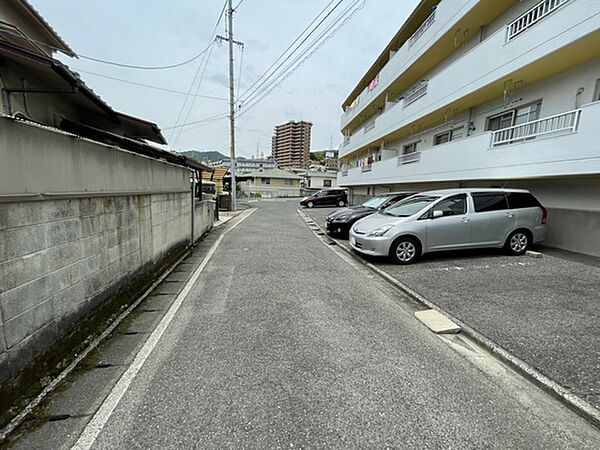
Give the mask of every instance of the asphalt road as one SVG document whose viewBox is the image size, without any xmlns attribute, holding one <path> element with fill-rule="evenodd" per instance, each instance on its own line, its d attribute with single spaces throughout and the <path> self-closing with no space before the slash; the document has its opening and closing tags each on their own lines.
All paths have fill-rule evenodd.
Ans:
<svg viewBox="0 0 600 450">
<path fill-rule="evenodd" d="M 486 370 L 430 332 L 398 304 L 398 295 L 357 265 L 350 264 L 317 240 L 296 213 L 296 202 L 263 201 L 256 212 L 226 235 L 170 324 L 117 405 L 95 441 L 93 448 L 558 448 L 597 448 L 600 431 L 527 382 L 519 382 L 502 370 Z"/>
<path fill-rule="evenodd" d="M 569 254 L 543 249 L 544 258 L 511 257 L 498 250 L 483 250 L 463 252 L 450 252 L 427 255 L 415 265 L 407 266 L 396 265 L 383 258 L 366 258 L 372 263 L 480 332 L 570 391 L 600 409 L 600 305 L 598 298 L 600 271 L 598 259 L 573 256 Z M 324 228 L 325 216 L 336 208 L 318 208 L 305 211 Z M 339 244 L 348 244 L 344 239 Z"/>
</svg>

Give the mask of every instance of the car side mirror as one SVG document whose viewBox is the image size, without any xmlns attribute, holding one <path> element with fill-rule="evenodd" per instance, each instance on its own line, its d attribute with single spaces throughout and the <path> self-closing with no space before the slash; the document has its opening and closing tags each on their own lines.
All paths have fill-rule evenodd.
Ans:
<svg viewBox="0 0 600 450">
<path fill-rule="evenodd" d="M 432 214 L 432 218 L 434 219 L 439 218 L 444 216 L 444 215 L 443 211 L 438 210 L 434 210 Z"/>
</svg>

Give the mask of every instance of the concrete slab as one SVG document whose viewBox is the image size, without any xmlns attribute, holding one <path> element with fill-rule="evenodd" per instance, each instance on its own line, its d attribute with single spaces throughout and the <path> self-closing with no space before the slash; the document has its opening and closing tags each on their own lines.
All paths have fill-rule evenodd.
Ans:
<svg viewBox="0 0 600 450">
<path fill-rule="evenodd" d="M 97 410 L 121 375 L 125 370 L 127 366 L 112 366 L 108 367 L 98 368 L 75 373 L 71 376 L 72 380 L 65 386 L 68 388 L 55 395 L 51 400 L 48 409 L 48 414 L 52 416 L 59 416 L 63 415 L 76 416 L 91 414 Z"/>
<path fill-rule="evenodd" d="M 415 317 L 419 320 L 432 331 L 437 334 L 455 334 L 459 332 L 461 328 L 445 316 L 435 310 L 427 310 L 423 311 L 419 311 L 415 313 Z"/>
<path fill-rule="evenodd" d="M 157 325 L 164 315 L 165 311 L 145 311 L 138 315 L 128 324 L 124 328 L 119 327 L 121 332 L 134 333 L 150 333 L 155 329 Z"/>
<path fill-rule="evenodd" d="M 173 272 L 164 280 L 169 282 L 178 281 L 187 281 L 189 278 L 190 274 L 187 272 Z"/>
<path fill-rule="evenodd" d="M 525 254 L 530 257 L 537 258 L 542 258 L 543 256 L 543 254 L 539 252 L 530 250 L 527 250 Z"/>
<path fill-rule="evenodd" d="M 146 334 L 138 334 L 126 335 L 120 334 L 111 338 L 109 345 L 99 350 L 99 355 L 97 359 L 97 364 L 120 365 L 129 365 L 148 337 Z"/>
<path fill-rule="evenodd" d="M 168 294 L 164 295 L 151 295 L 147 298 L 144 301 L 140 306 L 140 310 L 164 310 L 168 309 L 176 297 L 176 294 Z"/>
<path fill-rule="evenodd" d="M 9 440 L 8 445 L 13 449 L 26 450 L 47 448 L 45 449 L 70 449 L 75 443 L 81 431 L 90 419 L 90 415 L 81 417 L 70 417 L 63 420 L 55 420 L 46 422 L 37 426 L 16 442 L 12 443 Z"/>
<path fill-rule="evenodd" d="M 153 293 L 154 294 L 178 294 L 182 290 L 184 285 L 185 285 L 185 281 L 167 281 L 165 280 L 157 286 Z"/>
</svg>

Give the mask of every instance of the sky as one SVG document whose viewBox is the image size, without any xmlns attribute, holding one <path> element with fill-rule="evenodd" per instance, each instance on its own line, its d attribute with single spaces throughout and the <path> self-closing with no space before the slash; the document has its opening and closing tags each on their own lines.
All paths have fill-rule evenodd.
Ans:
<svg viewBox="0 0 600 450">
<path fill-rule="evenodd" d="M 256 154 L 258 149 L 266 155 L 270 154 L 274 126 L 292 120 L 313 122 L 312 151 L 337 146 L 342 138 L 339 128 L 342 103 L 391 39 L 417 4 L 419 0 L 366 0 L 363 7 L 309 59 L 259 103 L 237 120 L 237 155 L 248 157 Z M 167 65 L 187 60 L 206 48 L 223 4 L 222 0 L 29 0 L 77 54 L 135 65 Z M 156 71 L 125 69 L 86 60 L 58 57 L 80 74 L 87 84 L 116 110 L 155 122 L 159 125 L 173 150 L 216 150 L 229 155 L 229 125 L 228 118 L 183 128 L 181 134 L 167 128 L 175 125 L 186 95 L 163 92 L 103 78 L 83 71 L 154 85 L 177 91 L 188 92 L 202 59 L 178 68 Z M 240 88 L 242 94 L 262 75 L 326 5 L 330 0 L 243 0 L 234 16 L 234 38 L 244 43 Z M 215 99 L 196 98 L 192 106 L 190 100 L 179 121 L 191 122 L 228 112 L 228 49 L 225 45 L 213 47 L 198 94 L 219 97 Z M 241 50 L 235 49 L 236 79 L 240 71 Z M 345 0 L 336 11 L 340 11 L 351 0 Z M 223 22 L 217 32 L 224 35 Z"/>
</svg>

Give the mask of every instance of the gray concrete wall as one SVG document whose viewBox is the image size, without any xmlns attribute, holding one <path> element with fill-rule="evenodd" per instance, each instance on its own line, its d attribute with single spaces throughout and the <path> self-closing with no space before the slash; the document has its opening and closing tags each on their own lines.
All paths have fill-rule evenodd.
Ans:
<svg viewBox="0 0 600 450">
<path fill-rule="evenodd" d="M 76 325 L 79 319 L 89 316 L 115 287 L 122 287 L 136 277 L 152 271 L 169 253 L 188 244 L 190 232 L 190 194 L 150 194 L 134 196 L 89 198 L 0 204 L 0 382 L 14 375 Z"/>
<path fill-rule="evenodd" d="M 185 250 L 190 243 L 192 204 L 188 169 L 48 129 L 0 118 L 0 384 L 15 376 L 101 308 L 110 305 L 120 295 L 145 282 L 167 263 Z M 214 219 L 213 202 L 200 202 L 195 205 L 196 238 L 211 227 Z"/>
<path fill-rule="evenodd" d="M 194 239 L 198 239 L 205 233 L 211 229 L 214 223 L 214 215 L 216 202 L 212 200 L 208 200 L 200 201 L 196 200 L 194 205 L 195 209 L 194 230 Z"/>
<path fill-rule="evenodd" d="M 120 149 L 46 128 L 4 118 L 0 119 L 0 201 L 27 198 L 62 195 L 80 196 L 86 195 L 142 194 L 150 192 L 190 192 L 189 172 L 181 167 Z"/>
</svg>

